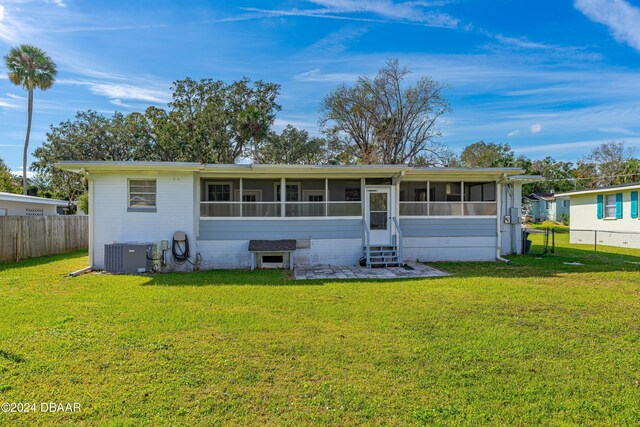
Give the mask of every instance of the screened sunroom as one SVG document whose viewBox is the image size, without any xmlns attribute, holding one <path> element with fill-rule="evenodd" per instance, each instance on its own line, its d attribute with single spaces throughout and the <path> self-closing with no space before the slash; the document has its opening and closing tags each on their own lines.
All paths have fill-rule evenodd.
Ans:
<svg viewBox="0 0 640 427">
<path fill-rule="evenodd" d="M 402 181 L 400 185 L 400 191 L 399 195 L 400 205 L 399 215 L 403 217 L 446 216 L 495 216 L 497 211 L 496 200 L 496 182 L 435 181 Z"/>
<path fill-rule="evenodd" d="M 200 217 L 250 217 L 257 218 L 282 217 L 289 218 L 312 217 L 362 217 L 361 181 L 357 179 L 353 180 L 337 179 L 246 179 L 242 178 L 230 179 L 202 178 L 200 189 Z"/>
</svg>

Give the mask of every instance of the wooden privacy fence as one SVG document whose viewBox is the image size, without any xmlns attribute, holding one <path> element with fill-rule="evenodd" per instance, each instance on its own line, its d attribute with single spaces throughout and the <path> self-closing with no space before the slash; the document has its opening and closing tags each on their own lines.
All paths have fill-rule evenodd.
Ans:
<svg viewBox="0 0 640 427">
<path fill-rule="evenodd" d="M 0 220 L 0 261 L 11 261 L 84 249 L 88 247 L 88 216 L 43 216 L 39 217 L 13 216 L 2 216 Z"/>
</svg>

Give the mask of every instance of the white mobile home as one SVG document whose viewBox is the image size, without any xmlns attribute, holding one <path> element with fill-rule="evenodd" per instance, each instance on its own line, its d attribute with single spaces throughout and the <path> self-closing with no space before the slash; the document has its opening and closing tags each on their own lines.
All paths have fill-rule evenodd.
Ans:
<svg viewBox="0 0 640 427">
<path fill-rule="evenodd" d="M 0 192 L 0 216 L 38 216 L 57 215 L 59 210 L 69 207 L 69 202 L 61 200 L 51 199 L 12 193 Z"/>
<path fill-rule="evenodd" d="M 604 187 L 556 194 L 557 197 L 570 197 L 570 243 L 594 244 L 596 240 L 598 244 L 625 247 L 640 248 L 640 224 L 638 208 L 638 196 L 640 189 L 640 183 Z"/>
<path fill-rule="evenodd" d="M 417 168 L 400 165 L 372 166 L 232 165 L 154 162 L 63 162 L 57 165 L 61 169 L 85 174 L 89 181 L 90 239 L 89 247 L 91 267 L 104 269 L 105 245 L 121 242 L 146 242 L 159 244 L 164 240 L 171 241 L 177 231 L 179 241 L 188 241 L 192 261 L 200 268 L 249 268 L 253 258 L 259 267 L 286 262 L 290 255 L 295 265 L 352 265 L 362 262 L 372 266 L 378 263 L 397 264 L 405 260 L 436 261 L 453 260 L 482 261 L 495 260 L 502 255 L 518 253 L 521 246 L 520 218 L 521 184 L 532 177 L 522 176 L 520 169 L 506 168 L 469 169 L 457 168 Z M 254 247 L 275 246 L 261 253 L 249 252 L 250 241 L 261 241 Z M 167 258 L 168 269 L 175 267 Z M 189 269 L 192 265 L 186 262 L 182 268 Z"/>
</svg>

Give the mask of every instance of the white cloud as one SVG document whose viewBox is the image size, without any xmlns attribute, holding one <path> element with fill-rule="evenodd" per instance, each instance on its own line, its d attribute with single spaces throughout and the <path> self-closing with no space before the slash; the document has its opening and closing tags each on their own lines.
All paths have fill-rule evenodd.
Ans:
<svg viewBox="0 0 640 427">
<path fill-rule="evenodd" d="M 542 126 L 539 124 L 535 124 L 530 127 L 530 132 L 533 133 L 538 133 L 542 130 Z"/>
<path fill-rule="evenodd" d="M 4 98 L 0 97 L 0 108 L 19 109 L 21 106 L 16 100 L 15 98 Z"/>
<path fill-rule="evenodd" d="M 574 6 L 591 20 L 604 25 L 609 28 L 616 40 L 620 42 L 624 42 L 636 50 L 640 51 L 640 9 L 623 0 L 575 0 Z"/>
<path fill-rule="evenodd" d="M 437 6 L 441 6 L 447 2 L 408 1 L 396 3 L 390 0 L 309 0 L 307 1 L 321 7 L 310 9 L 276 9 L 240 8 L 246 11 L 257 13 L 256 18 L 283 16 L 301 16 L 318 18 L 372 22 L 385 22 L 389 21 L 419 25 L 448 28 L 457 28 L 460 21 L 447 14 L 427 9 Z M 361 16 L 368 13 L 370 16 Z"/>
<path fill-rule="evenodd" d="M 561 143 L 526 146 L 527 147 L 511 147 L 518 153 L 554 152 L 564 151 L 575 151 L 589 149 L 611 141 L 610 139 L 602 139 L 598 140 L 589 140 L 574 142 Z M 636 147 L 640 146 L 640 138 L 630 138 L 625 140 L 626 147 Z"/>
<path fill-rule="evenodd" d="M 324 7 L 333 12 L 344 13 L 371 13 L 389 19 L 425 23 L 429 25 L 448 27 L 456 27 L 458 24 L 458 20 L 448 15 L 442 13 L 427 11 L 424 9 L 434 5 L 427 2 L 411 1 L 396 3 L 390 0 L 310 0 L 311 2 Z"/>
<path fill-rule="evenodd" d="M 356 28 L 351 28 L 347 27 L 331 33 L 317 41 L 302 51 L 302 53 L 308 56 L 321 57 L 325 57 L 328 55 L 335 55 L 347 50 L 350 42 L 358 39 L 368 31 L 367 28 L 362 27 Z"/>
<path fill-rule="evenodd" d="M 318 67 L 314 69 L 294 75 L 294 79 L 298 81 L 309 82 L 329 82 L 333 83 L 338 82 L 352 82 L 356 81 L 361 74 L 351 73 L 321 73 L 321 71 Z"/>
<path fill-rule="evenodd" d="M 133 85 L 129 84 L 113 83 L 103 83 L 89 82 L 88 85 L 90 91 L 95 94 L 105 96 L 111 99 L 120 102 L 123 100 L 134 100 L 145 101 L 155 103 L 166 103 L 170 101 L 170 95 L 168 90 Z"/>
<path fill-rule="evenodd" d="M 512 137 L 518 135 L 520 132 L 520 130 L 518 129 L 512 131 L 507 134 L 507 137 Z"/>
<path fill-rule="evenodd" d="M 5 13 L 5 9 L 1 4 L 0 7 L 0 21 L 1 23 L 4 19 Z"/>
<path fill-rule="evenodd" d="M 601 132 L 606 133 L 614 133 L 624 135 L 637 136 L 640 134 L 639 133 L 623 127 L 606 127 L 608 128 L 603 128 L 597 129 Z"/>
</svg>

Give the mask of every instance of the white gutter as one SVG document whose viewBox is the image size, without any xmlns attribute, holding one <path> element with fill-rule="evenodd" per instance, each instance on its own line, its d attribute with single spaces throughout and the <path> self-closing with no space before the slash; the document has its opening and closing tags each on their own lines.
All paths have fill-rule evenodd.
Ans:
<svg viewBox="0 0 640 427">
<path fill-rule="evenodd" d="M 86 213 L 88 214 L 89 226 L 88 251 L 89 257 L 89 267 L 93 269 L 94 263 L 94 217 L 95 213 L 94 204 L 94 184 L 95 182 L 91 173 L 82 169 L 82 173 L 84 173 L 87 177 L 89 185 L 88 192 L 88 208 L 89 212 Z"/>
<path fill-rule="evenodd" d="M 42 204 L 49 205 L 61 206 L 61 207 L 70 205 L 68 201 L 31 196 L 19 194 L 8 193 L 4 192 L 0 192 L 0 200 L 24 203 Z"/>
</svg>

